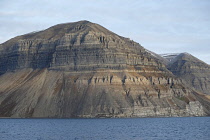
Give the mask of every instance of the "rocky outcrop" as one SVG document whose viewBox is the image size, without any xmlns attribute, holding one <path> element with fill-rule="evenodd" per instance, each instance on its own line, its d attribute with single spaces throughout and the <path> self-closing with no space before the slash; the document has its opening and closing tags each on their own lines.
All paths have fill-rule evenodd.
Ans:
<svg viewBox="0 0 210 140">
<path fill-rule="evenodd" d="M 172 74 L 161 60 L 137 43 L 129 39 L 115 34 L 99 25 L 86 21 L 80 21 L 80 22 L 57 25 L 43 31 L 24 35 L 12 39 L 2 44 L 0 48 L 0 117 L 54 117 L 58 118 L 81 117 L 85 118 L 100 117 L 153 117 L 186 116 L 204 116 L 209 114 L 208 109 L 209 99 L 204 96 L 201 99 L 201 94 L 186 86 L 183 81 Z M 202 103 L 205 99 L 205 105 Z"/>
</svg>

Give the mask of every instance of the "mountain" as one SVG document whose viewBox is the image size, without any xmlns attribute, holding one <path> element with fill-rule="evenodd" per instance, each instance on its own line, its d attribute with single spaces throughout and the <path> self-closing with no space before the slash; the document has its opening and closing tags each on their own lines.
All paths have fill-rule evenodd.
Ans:
<svg viewBox="0 0 210 140">
<path fill-rule="evenodd" d="M 118 35 L 97 24 L 86 21 L 78 21 L 80 22 L 69 23 L 56 25 L 45 30 L 16 37 L 0 45 L 0 117 L 15 117 L 19 118 L 34 117 L 67 118 L 80 117 L 84 118 L 103 117 L 152 117 L 185 116 L 205 116 L 210 114 L 209 109 L 209 99 L 201 93 L 188 86 L 179 78 L 167 69 L 162 57 L 158 57 L 147 50 L 139 44 L 127 38 Z"/>
<path fill-rule="evenodd" d="M 172 54 L 166 55 L 168 54 L 162 55 L 162 56 L 168 60 L 169 60 L 168 66 L 167 66 L 170 71 L 174 73 L 173 74 L 186 81 L 186 82 L 189 86 L 194 87 L 197 91 L 210 95 L 210 65 L 209 65 L 195 57 L 190 54 L 186 53 L 182 53 L 178 54 Z"/>
</svg>

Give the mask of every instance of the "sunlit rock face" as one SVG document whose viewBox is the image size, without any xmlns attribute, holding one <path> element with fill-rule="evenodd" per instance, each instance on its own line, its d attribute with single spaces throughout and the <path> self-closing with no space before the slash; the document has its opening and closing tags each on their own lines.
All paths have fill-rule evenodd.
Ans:
<svg viewBox="0 0 210 140">
<path fill-rule="evenodd" d="M 16 37 L 2 44 L 0 50 L 0 117 L 54 117 L 58 118 L 85 117 L 91 118 L 96 117 L 147 117 L 190 116 L 203 116 L 208 115 L 209 100 L 204 96 L 189 87 L 186 87 L 182 80 L 173 75 L 166 67 L 162 60 L 156 57 L 143 48 L 141 45 L 127 38 L 122 37 L 112 32 L 97 24 L 86 21 L 74 22 L 76 23 L 59 24 L 43 31 L 28 34 Z"/>
<path fill-rule="evenodd" d="M 159 68 L 163 67 L 162 64 L 149 55 L 145 50 L 145 49 L 135 42 L 117 35 L 99 25 L 95 24 L 85 21 L 81 21 L 81 22 L 66 24 L 57 25 L 46 30 L 40 32 L 29 34 L 23 35 L 10 40 L 3 44 L 3 47 L 1 47 L 1 66 L 0 70 L 2 73 L 7 71 L 12 70 L 23 68 L 41 68 L 60 69 L 70 71 L 93 70 L 98 68 L 117 69 L 124 69 L 128 67 L 128 65 L 137 66 L 141 65 L 146 66 L 158 67 Z"/>
</svg>

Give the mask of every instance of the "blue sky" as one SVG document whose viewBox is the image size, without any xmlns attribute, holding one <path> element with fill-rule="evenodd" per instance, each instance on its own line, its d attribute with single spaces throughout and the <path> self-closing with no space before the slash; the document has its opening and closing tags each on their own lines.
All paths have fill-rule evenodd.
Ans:
<svg viewBox="0 0 210 140">
<path fill-rule="evenodd" d="M 172 53 L 187 52 L 210 64 L 210 0 L 0 0 L 0 43 L 2 43 L 9 39 L 19 35 L 25 34 L 33 31 L 42 30 L 56 24 L 69 22 L 73 22 L 81 20 L 88 20 L 92 22 L 97 23 L 114 32 L 122 36 L 127 37 L 139 43 L 147 49 L 157 53 Z"/>
</svg>

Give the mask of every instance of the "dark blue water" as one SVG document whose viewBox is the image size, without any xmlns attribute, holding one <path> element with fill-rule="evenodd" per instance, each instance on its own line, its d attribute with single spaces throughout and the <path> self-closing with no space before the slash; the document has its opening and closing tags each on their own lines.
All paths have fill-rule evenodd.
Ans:
<svg viewBox="0 0 210 140">
<path fill-rule="evenodd" d="M 127 119 L 0 119 L 0 140 L 210 140 L 210 117 L 190 117 L 188 118 L 149 118 Z"/>
</svg>

